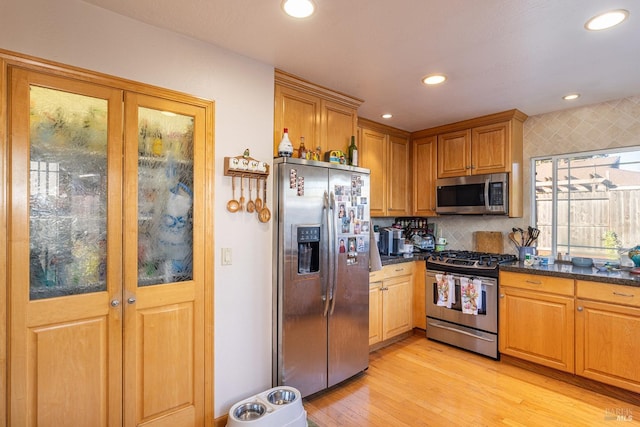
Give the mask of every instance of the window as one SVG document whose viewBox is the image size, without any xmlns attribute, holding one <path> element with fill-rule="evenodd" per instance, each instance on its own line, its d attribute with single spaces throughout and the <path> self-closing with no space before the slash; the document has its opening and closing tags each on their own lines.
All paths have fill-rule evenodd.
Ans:
<svg viewBox="0 0 640 427">
<path fill-rule="evenodd" d="M 544 254 L 564 254 L 610 260 L 617 260 L 630 248 L 640 243 L 640 147 L 629 147 L 611 150 L 532 158 L 532 220 L 540 232 L 538 240 L 538 252 Z"/>
</svg>

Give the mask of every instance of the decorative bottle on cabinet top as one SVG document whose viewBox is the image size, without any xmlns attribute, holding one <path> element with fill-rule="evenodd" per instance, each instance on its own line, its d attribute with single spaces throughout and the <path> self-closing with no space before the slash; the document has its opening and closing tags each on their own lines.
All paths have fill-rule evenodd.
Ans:
<svg viewBox="0 0 640 427">
<path fill-rule="evenodd" d="M 278 147 L 278 157 L 292 157 L 293 151 L 293 146 L 289 138 L 288 133 L 288 129 L 284 127 L 283 135 L 282 139 Z"/>
<path fill-rule="evenodd" d="M 358 152 L 357 147 L 355 143 L 355 136 L 351 136 L 351 143 L 348 148 L 349 154 L 349 159 L 350 165 L 354 166 L 358 166 Z"/>
<path fill-rule="evenodd" d="M 304 140 L 304 139 L 303 135 L 300 139 L 300 145 L 298 151 L 298 157 L 302 159 L 307 159 L 308 150 L 306 148 Z"/>
</svg>

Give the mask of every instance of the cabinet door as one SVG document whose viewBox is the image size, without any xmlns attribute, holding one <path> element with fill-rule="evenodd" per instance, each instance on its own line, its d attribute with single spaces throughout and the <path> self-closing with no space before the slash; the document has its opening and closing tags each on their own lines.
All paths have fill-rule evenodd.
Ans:
<svg viewBox="0 0 640 427">
<path fill-rule="evenodd" d="M 284 128 L 288 128 L 289 132 L 289 137 L 294 147 L 294 151 L 298 149 L 301 137 L 305 137 L 305 146 L 309 149 L 314 149 L 321 144 L 320 128 L 321 112 L 320 98 L 285 86 L 275 85 L 274 135 L 274 156 L 278 155 L 278 146 L 282 138 Z M 322 147 L 324 152 L 326 147 Z"/>
<path fill-rule="evenodd" d="M 117 426 L 122 425 L 122 310 L 122 193 L 122 91 L 16 68 L 11 70 L 10 127 L 10 172 L 9 227 L 10 351 L 9 416 L 14 426 Z"/>
<path fill-rule="evenodd" d="M 426 288 L 426 261 L 415 261 L 415 272 L 413 276 L 413 325 L 411 326 L 426 330 L 426 294 L 425 296 Z"/>
<path fill-rule="evenodd" d="M 432 136 L 414 140 L 412 143 L 413 155 L 413 215 L 422 216 L 435 216 L 435 186 L 437 162 L 436 154 L 437 136 Z"/>
<path fill-rule="evenodd" d="M 638 356 L 640 352 L 640 323 L 640 309 L 612 304 L 582 300 L 577 300 L 576 323 L 576 374 L 595 380 L 640 393 L 640 369 L 638 369 Z M 609 285 L 600 285 L 604 287 Z"/>
<path fill-rule="evenodd" d="M 331 150 L 341 150 L 345 153 L 348 153 L 348 145 L 350 144 L 351 136 L 357 135 L 357 110 L 332 101 L 322 100 L 321 103 L 322 112 L 321 129 L 321 145 L 322 153 Z"/>
<path fill-rule="evenodd" d="M 383 286 L 383 340 L 388 339 L 412 329 L 412 295 L 413 289 L 412 276 L 408 275 L 385 280 Z"/>
<path fill-rule="evenodd" d="M 509 122 L 503 122 L 501 123 L 478 127 L 472 129 L 471 145 L 472 167 L 472 174 L 481 174 L 507 172 L 511 169 L 510 159 Z"/>
<path fill-rule="evenodd" d="M 205 124 L 205 108 L 128 92 L 125 98 L 125 155 L 124 196 L 127 201 L 124 207 L 124 319 L 124 417 L 126 425 L 200 425 L 204 418 L 204 252 Z"/>
<path fill-rule="evenodd" d="M 438 157 L 438 178 L 465 176 L 471 174 L 471 130 L 463 130 L 444 134 L 438 135 L 437 149 Z"/>
<path fill-rule="evenodd" d="M 573 297 L 568 297 L 506 287 L 501 287 L 499 306 L 499 340 L 500 352 L 509 355 L 537 363 L 570 373 L 574 373 L 574 317 L 573 313 L 574 301 Z"/>
<path fill-rule="evenodd" d="M 372 345 L 382 341 L 382 290 L 381 292 L 382 282 L 370 282 L 369 297 L 369 345 Z"/>
<path fill-rule="evenodd" d="M 370 199 L 370 213 L 371 217 L 382 216 L 386 215 L 387 196 L 385 191 L 386 187 L 387 178 L 386 174 L 388 161 L 387 148 L 387 136 L 378 132 L 366 129 L 361 129 L 361 134 L 359 154 L 361 158 L 361 166 L 371 170 L 370 179 L 371 186 Z"/>
<path fill-rule="evenodd" d="M 389 161 L 387 175 L 388 202 L 386 211 L 388 216 L 401 216 L 410 214 L 410 207 L 411 189 L 410 156 L 409 143 L 408 139 L 391 135 L 388 141 L 389 147 L 388 151 L 389 155 Z"/>
</svg>

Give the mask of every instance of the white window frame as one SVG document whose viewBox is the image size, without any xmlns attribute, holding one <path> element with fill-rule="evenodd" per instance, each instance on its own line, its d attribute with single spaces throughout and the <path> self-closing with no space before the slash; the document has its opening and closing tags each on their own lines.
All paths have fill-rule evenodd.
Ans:
<svg viewBox="0 0 640 427">
<path fill-rule="evenodd" d="M 551 255 L 557 258 L 558 238 L 558 182 L 557 178 L 558 170 L 558 162 L 563 159 L 578 157 L 596 156 L 605 154 L 608 155 L 614 155 L 620 153 L 640 151 L 640 146 L 630 146 L 628 147 L 622 147 L 599 150 L 552 155 L 531 157 L 530 162 L 530 200 L 531 222 L 537 226 L 538 222 L 537 214 L 536 179 L 536 162 L 540 160 L 550 160 L 552 163 L 552 172 L 553 176 L 552 183 L 552 215 L 551 246 Z M 603 254 L 603 258 L 595 258 L 601 260 L 608 260 Z M 571 241 L 566 245 L 571 249 Z M 621 247 L 620 251 L 626 250 Z"/>
</svg>

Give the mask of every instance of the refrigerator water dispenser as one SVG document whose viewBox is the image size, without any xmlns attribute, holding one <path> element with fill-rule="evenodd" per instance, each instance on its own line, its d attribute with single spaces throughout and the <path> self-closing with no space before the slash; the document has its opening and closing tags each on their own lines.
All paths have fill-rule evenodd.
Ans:
<svg viewBox="0 0 640 427">
<path fill-rule="evenodd" d="M 319 271 L 320 235 L 320 226 L 300 226 L 297 228 L 298 268 L 298 274 L 305 274 L 314 273 Z"/>
</svg>

